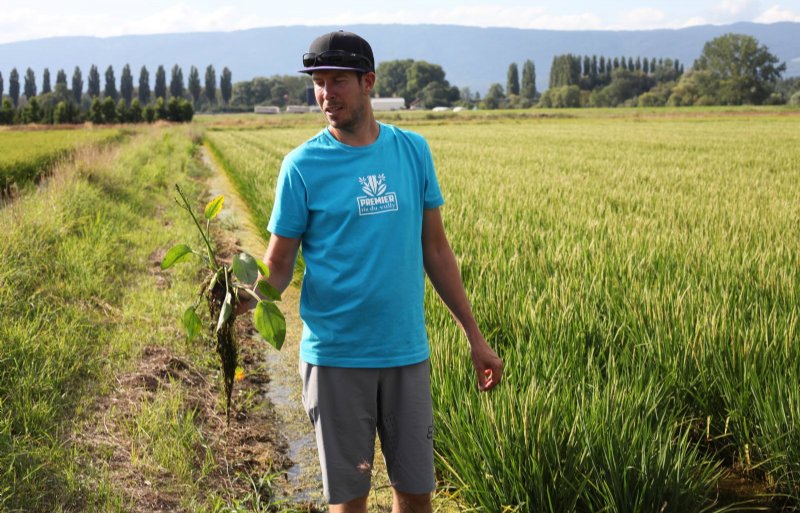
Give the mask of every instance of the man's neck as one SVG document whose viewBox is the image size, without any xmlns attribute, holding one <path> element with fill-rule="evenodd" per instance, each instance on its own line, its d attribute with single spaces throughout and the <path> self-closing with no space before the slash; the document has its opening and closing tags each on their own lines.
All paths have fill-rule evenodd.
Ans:
<svg viewBox="0 0 800 513">
<path fill-rule="evenodd" d="M 370 117 L 368 121 L 362 125 L 357 127 L 353 130 L 345 130 L 335 128 L 329 125 L 328 130 L 336 139 L 344 144 L 351 146 L 366 146 L 371 144 L 377 140 L 380 132 L 379 126 L 374 117 Z"/>
</svg>

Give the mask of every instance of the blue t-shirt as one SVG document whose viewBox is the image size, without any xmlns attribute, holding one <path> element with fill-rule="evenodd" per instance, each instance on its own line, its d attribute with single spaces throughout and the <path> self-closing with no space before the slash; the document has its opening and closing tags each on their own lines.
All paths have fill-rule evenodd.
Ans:
<svg viewBox="0 0 800 513">
<path fill-rule="evenodd" d="M 335 139 L 327 128 L 285 156 L 278 179 L 275 200 L 268 230 L 282 237 L 301 238 L 305 266 L 299 313 L 304 323 L 300 354 L 307 363 L 324 366 L 381 368 L 413 364 L 428 359 L 429 349 L 424 320 L 424 275 L 421 241 L 423 210 L 440 206 L 443 202 L 428 145 L 421 135 L 379 122 L 379 136 L 371 145 L 358 147 L 346 145 Z"/>
</svg>

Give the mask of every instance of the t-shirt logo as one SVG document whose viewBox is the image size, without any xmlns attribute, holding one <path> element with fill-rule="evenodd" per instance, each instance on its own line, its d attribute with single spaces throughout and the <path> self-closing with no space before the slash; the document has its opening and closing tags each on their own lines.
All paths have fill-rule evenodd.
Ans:
<svg viewBox="0 0 800 513">
<path fill-rule="evenodd" d="M 358 179 L 361 189 L 367 196 L 357 196 L 357 202 L 360 216 L 384 213 L 398 210 L 398 204 L 395 192 L 387 192 L 386 178 L 383 173 L 378 175 L 369 175 L 365 178 L 360 176 Z"/>
</svg>

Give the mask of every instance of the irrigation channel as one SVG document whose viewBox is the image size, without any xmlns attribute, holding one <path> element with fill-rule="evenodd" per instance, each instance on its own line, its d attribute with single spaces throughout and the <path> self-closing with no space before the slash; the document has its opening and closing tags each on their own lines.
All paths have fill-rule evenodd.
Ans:
<svg viewBox="0 0 800 513">
<path fill-rule="evenodd" d="M 322 505 L 324 501 L 321 486 L 321 476 L 317 457 L 313 430 L 303 409 L 301 401 L 302 386 L 298 372 L 299 342 L 302 327 L 298 312 L 299 290 L 291 285 L 283 294 L 280 307 L 286 318 L 287 324 L 286 341 L 281 351 L 276 351 L 264 341 L 264 357 L 263 364 L 270 378 L 261 400 L 271 404 L 279 418 L 280 430 L 287 442 L 289 459 L 293 462 L 286 475 L 286 485 L 282 492 L 288 500 L 295 502 L 311 502 Z M 221 225 L 236 238 L 241 249 L 260 259 L 265 253 L 265 242 L 258 234 L 258 230 L 250 221 L 246 208 L 222 169 L 214 160 L 209 151 L 202 147 L 202 162 L 213 172 L 208 184 L 211 198 L 221 194 L 225 197 L 224 207 L 220 215 Z"/>
</svg>

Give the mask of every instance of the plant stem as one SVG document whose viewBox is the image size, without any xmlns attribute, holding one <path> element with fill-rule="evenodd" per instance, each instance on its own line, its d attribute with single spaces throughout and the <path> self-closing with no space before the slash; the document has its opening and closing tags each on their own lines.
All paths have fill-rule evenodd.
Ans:
<svg viewBox="0 0 800 513">
<path fill-rule="evenodd" d="M 186 210 L 189 212 L 203 239 L 207 248 L 209 260 L 209 264 L 214 271 L 218 271 L 219 268 L 216 262 L 212 248 L 207 236 L 203 231 L 189 203 L 178 184 L 176 184 L 176 189 L 178 192 L 185 205 Z"/>
</svg>

